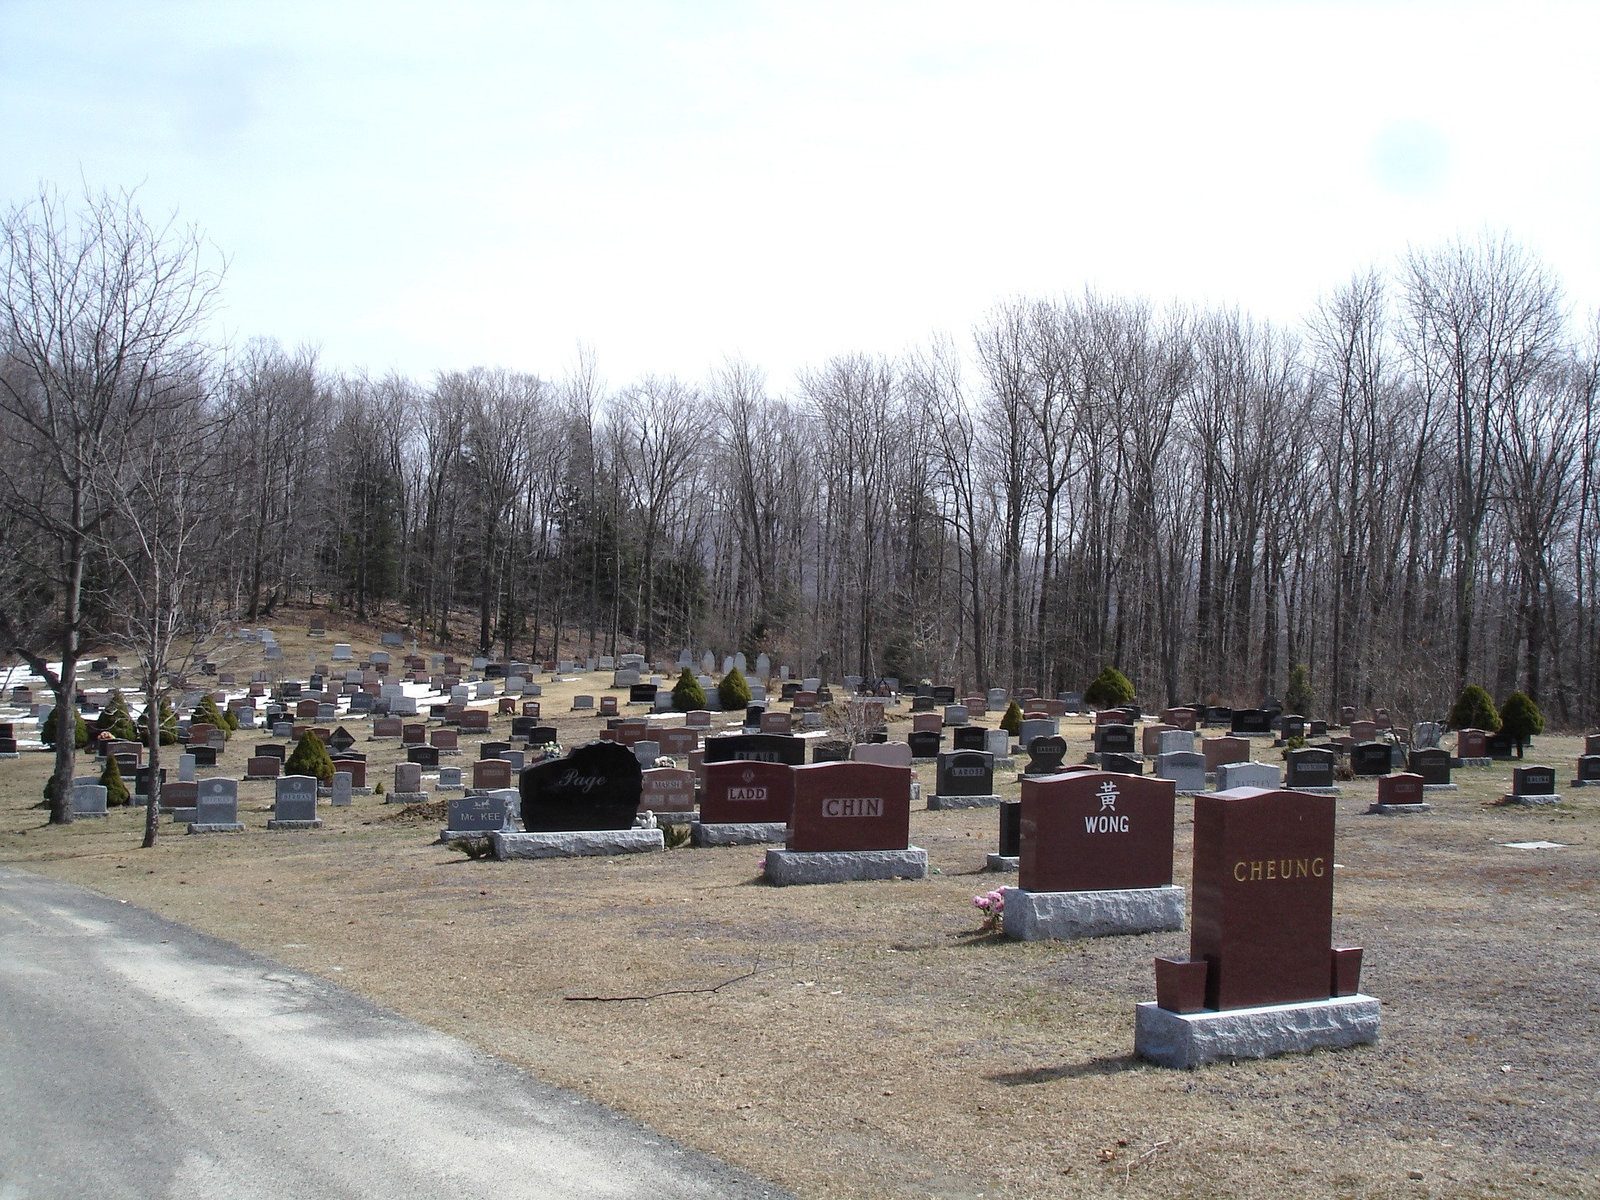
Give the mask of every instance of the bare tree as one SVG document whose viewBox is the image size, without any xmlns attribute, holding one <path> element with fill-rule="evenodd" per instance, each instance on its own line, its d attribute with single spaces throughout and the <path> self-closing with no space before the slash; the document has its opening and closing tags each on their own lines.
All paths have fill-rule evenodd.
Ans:
<svg viewBox="0 0 1600 1200">
<path fill-rule="evenodd" d="M 221 268 L 211 266 L 199 232 L 171 221 L 153 225 L 139 209 L 131 193 L 86 195 L 74 211 L 58 194 L 45 188 L 37 198 L 0 217 L 0 342 L 8 361 L 0 376 L 0 410 L 11 433 L 46 485 L 37 489 L 8 475 L 0 478 L 6 504 L 16 507 L 54 542 L 60 667 L 52 671 L 37 647 L 14 646 L 47 680 L 56 697 L 56 762 L 51 784 L 51 822 L 69 822 L 73 770 L 77 668 L 84 630 L 82 603 L 85 566 L 108 510 L 94 483 L 117 468 L 128 434 L 191 378 L 203 328 L 220 284 Z M 0 616 L 6 631 L 20 628 L 15 616 Z"/>
</svg>

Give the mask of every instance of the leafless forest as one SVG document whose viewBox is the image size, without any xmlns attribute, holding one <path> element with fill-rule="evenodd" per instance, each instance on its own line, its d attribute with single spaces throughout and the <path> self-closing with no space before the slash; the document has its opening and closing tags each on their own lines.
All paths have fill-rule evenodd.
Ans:
<svg viewBox="0 0 1600 1200">
<path fill-rule="evenodd" d="M 485 368 L 422 379 L 354 376 L 270 341 L 209 346 L 207 316 L 222 284 L 194 230 L 149 224 L 125 196 L 68 204 L 47 195 L 6 218 L 2 406 L 6 422 L 3 626 L 9 649 L 58 659 L 69 627 L 80 645 L 108 636 L 144 645 L 163 667 L 183 635 L 227 621 L 266 625 L 287 599 L 409 621 L 421 636 L 543 659 L 578 652 L 764 649 L 802 669 L 989 686 L 1080 688 L 1106 663 L 1123 669 L 1149 704 L 1283 695 L 1293 663 L 1307 666 L 1316 706 L 1384 704 L 1411 718 L 1441 714 L 1463 682 L 1527 692 L 1560 724 L 1593 723 L 1600 705 L 1596 323 L 1570 311 L 1555 272 L 1508 237 L 1481 237 L 1425 249 L 1337 286 L 1299 325 L 1098 293 L 1022 298 L 993 307 L 970 331 L 891 357 L 841 352 L 777 392 L 757 364 L 729 360 L 701 379 L 603 380 L 592 358 L 545 376 Z"/>
</svg>

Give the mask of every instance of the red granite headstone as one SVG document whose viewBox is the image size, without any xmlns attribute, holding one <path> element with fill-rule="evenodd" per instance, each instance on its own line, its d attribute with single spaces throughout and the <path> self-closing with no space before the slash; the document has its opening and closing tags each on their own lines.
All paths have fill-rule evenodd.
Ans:
<svg viewBox="0 0 1600 1200">
<path fill-rule="evenodd" d="M 793 715 L 789 712 L 782 712 L 766 711 L 761 714 L 759 731 L 763 733 L 789 734 L 793 732 Z"/>
<path fill-rule="evenodd" d="M 914 713 L 912 717 L 912 732 L 928 732 L 939 733 L 942 729 L 942 716 L 937 713 Z"/>
<path fill-rule="evenodd" d="M 333 761 L 336 772 L 341 771 L 349 773 L 351 777 L 351 787 L 356 788 L 363 788 L 367 786 L 366 779 L 366 771 L 367 763 L 363 760 L 354 760 L 335 757 Z"/>
<path fill-rule="evenodd" d="M 490 729 L 490 715 L 486 710 L 476 709 L 467 709 L 462 711 L 459 717 L 459 727 L 461 731 L 466 732 L 487 733 Z"/>
<path fill-rule="evenodd" d="M 1215 738 L 1201 738 L 1201 746 L 1205 759 L 1206 771 L 1215 772 L 1218 766 L 1239 762 L 1249 762 L 1251 745 L 1247 738 L 1223 736 Z"/>
<path fill-rule="evenodd" d="M 1377 725 L 1371 721 L 1356 720 L 1349 724 L 1349 734 L 1357 743 L 1373 741 L 1376 737 Z"/>
<path fill-rule="evenodd" d="M 1332 797 L 1287 791 L 1244 788 L 1195 797 L 1193 893 L 1191 907 L 1191 959 L 1209 962 L 1206 1002 L 1209 1008 L 1226 1009 L 1326 999 L 1330 996 L 1335 802 Z"/>
<path fill-rule="evenodd" d="M 791 818 L 794 792 L 794 768 L 785 764 L 753 761 L 730 761 L 703 765 L 703 791 L 700 810 L 702 823 L 710 824 L 743 823 L 788 823 Z"/>
<path fill-rule="evenodd" d="M 1488 757 L 1487 745 L 1488 735 L 1484 730 L 1470 728 L 1457 731 L 1457 758 L 1481 758 Z"/>
<path fill-rule="evenodd" d="M 1029 891 L 1090 891 L 1161 887 L 1172 884 L 1175 783 L 1167 780 L 1092 771 L 1023 779 L 1021 786 L 1021 839 L 1018 886 Z"/>
<path fill-rule="evenodd" d="M 459 732 L 453 729 L 437 728 L 430 733 L 430 744 L 441 751 L 452 750 L 459 750 Z"/>
<path fill-rule="evenodd" d="M 786 848 L 795 851 L 900 850 L 909 846 L 910 791 L 914 772 L 909 768 L 867 763 L 845 762 L 807 765 L 793 768 L 794 800 L 792 826 Z"/>
<path fill-rule="evenodd" d="M 695 804 L 695 775 L 693 771 L 673 768 L 650 768 L 642 771 L 642 783 L 640 809 L 658 812 L 691 812 Z"/>
<path fill-rule="evenodd" d="M 277 779 L 281 773 L 282 761 L 274 756 L 256 756 L 247 759 L 245 772 L 247 777 L 254 778 Z"/>
<path fill-rule="evenodd" d="M 1400 773 L 1378 777 L 1377 802 L 1381 805 L 1407 805 L 1425 803 L 1424 777 L 1419 774 Z"/>
<path fill-rule="evenodd" d="M 1142 727 L 1141 732 L 1141 753 L 1147 756 L 1153 757 L 1161 752 L 1160 743 L 1160 733 L 1179 730 L 1177 726 L 1163 722 Z"/>
<path fill-rule="evenodd" d="M 698 748 L 700 739 L 698 731 L 685 727 L 671 727 L 660 730 L 657 737 L 662 754 L 670 756 L 683 756 Z"/>
<path fill-rule="evenodd" d="M 1193 709 L 1184 707 L 1165 709 L 1161 715 L 1162 722 L 1180 730 L 1193 731 L 1196 727 L 1197 715 Z"/>
<path fill-rule="evenodd" d="M 496 758 L 492 759 L 480 759 L 472 764 L 472 787 L 477 790 L 493 790 L 506 789 L 512 786 L 512 773 L 510 761 Z"/>
</svg>

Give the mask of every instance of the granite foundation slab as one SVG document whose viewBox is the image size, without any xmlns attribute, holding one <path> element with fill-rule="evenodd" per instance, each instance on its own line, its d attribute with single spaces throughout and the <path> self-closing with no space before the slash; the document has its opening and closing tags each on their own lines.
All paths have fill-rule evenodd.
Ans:
<svg viewBox="0 0 1600 1200">
<path fill-rule="evenodd" d="M 814 851 L 769 850 L 766 855 L 765 874 L 767 881 L 775 886 L 833 883 L 900 878 L 913 879 L 926 878 L 928 871 L 927 852 L 921 848 L 909 847 L 903 850 Z"/>
<path fill-rule="evenodd" d="M 786 839 L 788 828 L 785 823 L 740 822 L 736 823 L 705 823 L 695 820 L 691 825 L 691 843 L 696 846 L 721 846 L 783 843 Z"/>
<path fill-rule="evenodd" d="M 1160 1065 L 1187 1069 L 1218 1061 L 1269 1057 L 1287 1053 L 1301 1053 L 1320 1048 L 1344 1048 L 1378 1041 L 1381 1003 L 1374 997 L 1359 994 L 1303 1003 L 1181 1014 L 1162 1009 L 1153 1002 L 1140 1003 L 1136 1010 L 1135 1055 Z"/>
<path fill-rule="evenodd" d="M 1459 785 L 1452 783 L 1446 784 L 1423 784 L 1423 790 L 1425 793 L 1434 792 L 1453 792 L 1459 790 Z"/>
<path fill-rule="evenodd" d="M 1562 798 L 1558 793 L 1539 795 L 1526 795 L 1508 794 L 1502 797 L 1502 803 L 1534 807 L 1541 806 L 1552 806 L 1562 803 Z"/>
<path fill-rule="evenodd" d="M 1285 786 L 1284 790 L 1313 795 L 1328 796 L 1338 798 L 1341 794 L 1341 790 L 1337 787 L 1289 787 Z"/>
<path fill-rule="evenodd" d="M 999 795 L 943 796 L 936 794 L 930 794 L 927 799 L 927 809 L 931 811 L 998 807 L 1003 801 Z"/>
<path fill-rule="evenodd" d="M 385 804 L 416 804 L 429 802 L 429 793 L 423 792 L 391 792 L 385 794 Z"/>
<path fill-rule="evenodd" d="M 296 831 L 305 830 L 320 829 L 323 824 L 321 818 L 309 820 L 285 820 L 269 819 L 266 826 L 270 830 Z"/>
<path fill-rule="evenodd" d="M 1420 814 L 1430 812 L 1432 806 L 1427 803 L 1401 804 L 1388 804 L 1373 802 L 1366 811 L 1368 815 L 1397 815 Z"/>
<path fill-rule="evenodd" d="M 1570 781 L 1570 786 L 1574 788 L 1582 788 L 1588 786 L 1600 786 L 1600 781 L 1588 781 L 1576 779 Z"/>
<path fill-rule="evenodd" d="M 232 823 L 190 823 L 187 827 L 187 834 L 198 834 L 243 832 L 247 829 L 243 823 L 236 822 Z"/>
<path fill-rule="evenodd" d="M 1453 767 L 1489 767 L 1494 765 L 1494 759 L 1490 757 L 1474 757 L 1470 758 L 1456 758 L 1453 762 Z"/>
<path fill-rule="evenodd" d="M 178 807 L 167 810 L 170 814 L 172 824 L 195 822 L 197 814 L 196 807 Z"/>
<path fill-rule="evenodd" d="M 986 861 L 986 870 L 992 872 L 1005 872 L 1016 873 L 1019 869 L 1020 857 L 997 854 L 988 854 Z"/>
<path fill-rule="evenodd" d="M 540 832 L 535 833 L 491 832 L 489 836 L 498 860 L 596 856 L 651 852 L 665 849 L 665 839 L 660 829 L 636 829 Z"/>
<path fill-rule="evenodd" d="M 1154 888 L 1067 892 L 1033 892 L 1018 888 L 1004 888 L 1003 933 L 1017 940 L 1067 940 L 1181 930 L 1184 924 L 1185 894 L 1183 887 L 1170 885 Z"/>
</svg>

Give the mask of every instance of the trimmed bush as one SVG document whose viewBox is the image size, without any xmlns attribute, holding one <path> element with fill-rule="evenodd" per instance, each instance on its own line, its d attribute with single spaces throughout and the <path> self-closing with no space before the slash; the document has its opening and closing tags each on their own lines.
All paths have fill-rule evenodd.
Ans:
<svg viewBox="0 0 1600 1200">
<path fill-rule="evenodd" d="M 121 774 L 115 757 L 108 755 L 105 761 L 105 766 L 99 778 L 99 782 L 106 790 L 106 802 L 108 807 L 118 807 L 130 805 L 132 797 Z"/>
<path fill-rule="evenodd" d="M 1304 663 L 1295 663 L 1290 669 L 1289 680 L 1284 700 L 1286 712 L 1297 715 L 1308 716 L 1313 703 L 1308 668 Z"/>
<path fill-rule="evenodd" d="M 307 732 L 299 740 L 284 765 L 284 775 L 315 776 L 323 787 L 331 785 L 334 769 L 334 764 L 323 742 L 313 733 Z"/>
<path fill-rule="evenodd" d="M 1018 736 L 1023 715 L 1023 710 L 1015 699 L 1009 702 L 998 726 L 1014 738 Z"/>
<path fill-rule="evenodd" d="M 680 712 L 705 709 L 707 700 L 704 690 L 690 668 L 682 669 L 679 677 L 672 690 L 674 710 Z"/>
<path fill-rule="evenodd" d="M 178 741 L 177 719 L 168 700 L 164 697 L 160 700 L 159 711 L 160 730 L 159 739 L 160 745 L 175 745 Z M 148 744 L 148 725 L 146 719 L 149 710 L 142 714 L 136 724 L 139 741 Z"/>
<path fill-rule="evenodd" d="M 1107 665 L 1084 690 L 1084 702 L 1097 709 L 1118 707 L 1134 699 L 1136 692 L 1131 682 L 1117 668 Z"/>
<path fill-rule="evenodd" d="M 56 745 L 57 729 L 57 710 L 53 707 L 47 715 L 40 729 L 40 739 L 43 744 L 52 748 Z M 90 738 L 89 729 L 81 714 L 75 712 L 75 747 L 80 750 L 88 746 Z"/>
<path fill-rule="evenodd" d="M 1470 728 L 1481 729 L 1491 733 L 1497 732 L 1501 727 L 1501 717 L 1487 691 L 1478 685 L 1467 685 L 1460 694 L 1449 714 L 1447 724 L 1450 729 L 1458 730 Z"/>
<path fill-rule="evenodd" d="M 139 735 L 126 701 L 120 690 L 113 689 L 106 704 L 93 724 L 93 733 L 110 732 L 114 738 L 127 741 L 139 741 Z"/>
<path fill-rule="evenodd" d="M 225 740 L 231 736 L 231 730 L 236 727 L 236 722 L 230 723 L 228 715 L 223 713 L 211 695 L 207 693 L 196 705 L 191 716 L 191 722 L 209 724 L 223 731 Z"/>
<path fill-rule="evenodd" d="M 1500 705 L 1501 732 L 1508 734 L 1514 739 L 1519 753 L 1526 742 L 1534 736 L 1543 732 L 1545 721 L 1536 703 L 1521 691 L 1512 693 Z"/>
<path fill-rule="evenodd" d="M 721 710 L 728 711 L 742 709 L 751 702 L 751 693 L 748 685 L 740 671 L 735 667 L 716 685 Z"/>
</svg>

